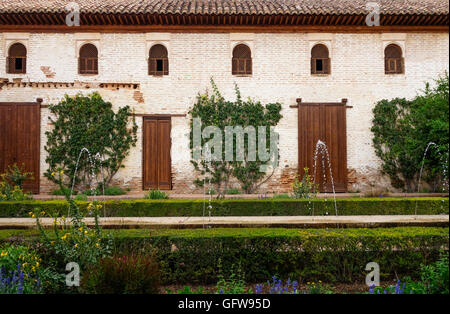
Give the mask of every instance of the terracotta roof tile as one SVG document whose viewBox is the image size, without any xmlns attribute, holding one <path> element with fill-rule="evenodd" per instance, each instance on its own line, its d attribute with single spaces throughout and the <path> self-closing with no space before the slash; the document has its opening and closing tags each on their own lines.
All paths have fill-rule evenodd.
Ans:
<svg viewBox="0 0 450 314">
<path fill-rule="evenodd" d="M 168 14 L 191 14 L 214 15 L 240 14 L 263 15 L 277 14 L 288 15 L 310 14 L 314 15 L 331 14 L 367 14 L 366 3 L 375 0 L 0 0 L 0 13 L 59 13 L 65 11 L 65 6 L 70 2 L 75 2 L 79 4 L 82 13 L 145 13 Z M 426 15 L 433 14 L 449 14 L 449 2 L 445 0 L 378 0 L 382 14 L 422 14 Z"/>
</svg>

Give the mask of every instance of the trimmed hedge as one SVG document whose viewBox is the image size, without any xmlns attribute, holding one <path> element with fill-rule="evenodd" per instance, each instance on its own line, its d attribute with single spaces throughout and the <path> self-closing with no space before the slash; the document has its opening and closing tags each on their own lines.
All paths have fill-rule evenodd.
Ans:
<svg viewBox="0 0 450 314">
<path fill-rule="evenodd" d="M 368 262 L 377 262 L 380 266 L 382 281 L 407 275 L 414 277 L 418 275 L 421 264 L 428 264 L 437 260 L 441 249 L 448 250 L 449 228 L 417 227 L 398 227 L 393 228 L 359 229 L 310 229 L 252 228 L 230 229 L 226 228 L 208 229 L 194 229 L 146 230 L 142 229 L 128 230 L 106 230 L 114 235 L 116 254 L 127 254 L 138 251 L 149 251 L 156 248 L 162 275 L 162 279 L 165 284 L 198 283 L 204 284 L 216 282 L 220 263 L 225 274 L 230 270 L 232 265 L 240 264 L 245 273 L 247 282 L 265 282 L 275 275 L 285 279 L 289 278 L 305 281 L 347 282 L 364 281 L 366 274 L 365 267 Z M 37 234 L 36 230 L 0 230 L 0 239 L 12 241 L 34 238 Z"/>
<path fill-rule="evenodd" d="M 334 215 L 334 203 L 332 199 L 299 200 L 293 199 L 266 199 L 262 200 L 250 199 L 235 199 L 231 200 L 212 200 L 212 216 L 282 216 L 311 215 L 313 205 L 315 215 L 323 215 L 327 214 Z M 348 199 L 337 199 L 338 215 L 401 215 L 414 214 L 417 205 L 417 214 L 449 214 L 449 198 L 350 198 Z M 203 216 L 203 200 L 133 200 L 105 201 L 105 212 L 107 217 L 145 217 L 190 216 Z M 0 202 L 0 217 L 28 217 L 28 212 L 37 208 L 53 215 L 67 215 L 67 202 L 62 200 L 54 200 L 52 201 L 18 201 Z M 88 202 L 80 200 L 79 204 L 82 208 L 86 208 Z"/>
</svg>

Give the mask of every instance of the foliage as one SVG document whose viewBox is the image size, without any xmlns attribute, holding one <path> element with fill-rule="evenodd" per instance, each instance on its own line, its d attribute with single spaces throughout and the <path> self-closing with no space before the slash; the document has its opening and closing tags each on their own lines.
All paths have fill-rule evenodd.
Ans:
<svg viewBox="0 0 450 314">
<path fill-rule="evenodd" d="M 2 178 L 5 180 L 12 183 L 13 186 L 17 186 L 22 189 L 23 187 L 23 182 L 30 179 L 33 179 L 33 173 L 31 172 L 26 172 L 24 163 L 20 168 L 15 162 L 13 165 L 9 165 L 4 177 Z"/>
<path fill-rule="evenodd" d="M 153 294 L 158 293 L 159 281 L 158 265 L 153 256 L 135 255 L 129 256 L 115 256 L 101 259 L 96 265 L 91 266 L 82 281 L 82 291 L 87 293 L 116 294 Z"/>
<path fill-rule="evenodd" d="M 289 194 L 285 193 L 282 193 L 278 194 L 274 194 L 272 198 L 275 199 L 289 199 L 292 197 Z"/>
<path fill-rule="evenodd" d="M 132 114 L 130 107 L 126 106 L 121 108 L 115 113 L 110 102 L 105 102 L 97 92 L 87 96 L 77 95 L 73 97 L 66 96 L 59 104 L 49 106 L 50 113 L 57 118 L 51 120 L 52 130 L 46 132 L 47 140 L 45 150 L 48 154 L 46 161 L 50 167 L 44 175 L 52 181 L 57 183 L 52 173 L 61 169 L 67 170 L 63 180 L 67 183 L 71 183 L 74 179 L 77 189 L 92 189 L 95 182 L 104 182 L 108 186 L 116 173 L 123 165 L 123 161 L 128 154 L 131 146 L 135 146 L 137 126 L 133 118 L 130 128 L 129 118 Z M 86 153 L 82 154 L 76 171 L 76 163 L 83 148 L 87 148 L 94 155 L 92 162 Z M 103 180 L 94 180 L 98 176 Z"/>
<path fill-rule="evenodd" d="M 442 77 L 438 78 L 434 87 L 427 83 L 422 95 L 417 96 L 411 100 L 402 99 L 382 100 L 377 103 L 373 111 L 374 115 L 372 130 L 374 136 L 373 143 L 377 155 L 382 161 L 382 171 L 390 177 L 392 185 L 397 188 L 402 188 L 409 192 L 417 192 L 419 175 L 426 147 L 431 141 L 437 145 L 437 150 L 433 146 L 425 157 L 424 168 L 424 179 L 431 184 L 434 190 L 438 190 L 439 182 L 447 182 L 448 189 L 448 163 L 449 141 L 449 78 L 447 73 Z"/>
<path fill-rule="evenodd" d="M 440 259 L 434 263 L 429 265 L 422 265 L 421 270 L 420 281 L 415 282 L 408 278 L 406 280 L 406 286 L 408 291 L 409 289 L 411 293 L 418 294 L 449 294 L 449 259 L 448 252 L 444 252 L 446 253 L 442 253 Z"/>
<path fill-rule="evenodd" d="M 249 99 L 244 101 L 237 86 L 235 86 L 236 98 L 235 102 L 225 100 L 219 91 L 212 78 L 211 83 L 213 91 L 213 95 L 204 94 L 198 95 L 197 100 L 190 112 L 191 118 L 190 146 L 193 158 L 195 151 L 201 149 L 200 147 L 194 147 L 194 118 L 200 118 L 202 124 L 201 129 L 202 133 L 207 126 L 215 126 L 221 130 L 222 142 L 222 152 L 220 160 L 195 160 L 192 158 L 191 162 L 195 168 L 204 177 L 208 177 L 211 183 L 215 185 L 218 193 L 218 198 L 223 197 L 228 189 L 229 180 L 234 176 L 240 183 L 242 188 L 246 193 L 250 193 L 254 191 L 272 175 L 266 176 L 265 172 L 260 171 L 261 166 L 268 165 L 269 161 L 263 161 L 259 159 L 258 147 L 256 150 L 256 161 L 252 161 L 248 159 L 248 139 L 244 145 L 244 161 L 226 161 L 225 154 L 225 126 L 233 127 L 240 126 L 244 129 L 249 126 L 253 126 L 256 130 L 259 125 L 265 127 L 266 133 L 266 151 L 270 146 L 270 128 L 276 126 L 280 119 L 281 104 L 277 103 L 271 103 L 264 106 L 259 102 Z M 236 152 L 236 135 L 233 134 L 233 157 L 235 160 Z M 202 137 L 201 148 L 210 140 Z M 203 180 L 198 179 L 194 182 L 199 186 L 203 186 Z M 258 137 L 255 142 L 258 143 Z"/>
<path fill-rule="evenodd" d="M 241 194 L 241 193 L 240 189 L 236 188 L 231 188 L 227 190 L 226 189 L 226 194 L 229 195 L 236 195 Z"/>
<path fill-rule="evenodd" d="M 197 283 L 215 283 L 219 273 L 216 261 L 221 260 L 223 278 L 230 278 L 232 266 L 239 264 L 248 282 L 261 282 L 274 274 L 286 278 L 295 278 L 301 281 L 350 282 L 357 280 L 364 280 L 366 272 L 364 268 L 368 261 L 375 261 L 380 265 L 382 281 L 397 276 L 417 276 L 421 264 L 428 264 L 438 258 L 440 249 L 446 247 L 449 239 L 448 228 L 418 227 L 396 227 L 398 228 L 320 229 L 239 228 L 188 229 L 151 230 L 150 237 L 148 230 L 114 230 L 116 249 L 121 255 L 153 248 L 157 249 L 162 282 L 168 284 Z"/>
<path fill-rule="evenodd" d="M 332 294 L 333 292 L 332 288 L 328 285 L 323 283 L 319 280 L 317 283 L 313 282 L 307 282 L 306 286 L 306 290 L 301 291 L 298 281 L 291 281 L 289 278 L 287 281 L 283 281 L 276 276 L 272 276 L 272 281 L 267 281 L 267 285 L 260 284 L 256 285 L 255 290 L 255 294 L 263 294 L 265 289 L 268 294 Z"/>
<path fill-rule="evenodd" d="M 125 195 L 126 193 L 126 191 L 119 187 L 113 186 L 104 187 L 106 188 L 103 190 L 100 183 L 100 187 L 99 187 L 95 189 L 90 189 L 83 191 L 83 194 L 88 195 L 86 196 L 103 195 L 113 196 L 118 195 Z"/>
<path fill-rule="evenodd" d="M 0 294 L 35 294 L 41 291 L 39 277 L 36 277 L 33 283 L 29 274 L 24 272 L 19 263 L 16 270 L 10 272 L 6 271 L 4 267 L 0 267 Z"/>
<path fill-rule="evenodd" d="M 216 293 L 221 294 L 242 294 L 246 293 L 245 282 L 245 276 L 239 263 L 238 266 L 232 265 L 231 266 L 230 276 L 226 279 L 222 273 L 221 262 L 219 258 L 219 264 L 218 268 L 219 268 L 218 280 L 216 286 Z"/>
<path fill-rule="evenodd" d="M 0 249 L 0 271 L 5 281 L 8 278 L 13 281 L 8 285 L 4 282 L 0 284 L 0 294 L 4 288 L 3 293 L 39 293 L 48 289 L 56 281 L 61 280 L 52 269 L 45 267 L 42 259 L 35 250 L 21 245 L 10 245 L 8 244 Z"/>
<path fill-rule="evenodd" d="M 189 286 L 184 286 L 184 288 L 182 289 L 178 289 L 175 293 L 173 292 L 169 289 L 166 290 L 168 294 L 204 294 L 206 293 L 204 289 L 202 287 L 198 287 L 198 288 L 194 290 Z"/>
<path fill-rule="evenodd" d="M 144 197 L 147 199 L 160 200 L 164 200 L 169 198 L 165 192 L 161 191 L 158 189 L 153 189 L 148 192 L 148 194 Z"/>
<path fill-rule="evenodd" d="M 64 273 L 67 262 L 77 262 L 81 270 L 86 270 L 88 266 L 96 263 L 99 259 L 110 255 L 112 248 L 112 239 L 109 237 L 104 237 L 102 233 L 102 229 L 99 223 L 99 211 L 103 206 L 95 202 L 90 202 L 85 209 L 94 216 L 95 228 L 88 227 L 84 220 L 84 214 L 75 201 L 71 197 L 69 193 L 65 195 L 68 206 L 67 219 L 65 216 L 59 217 L 55 215 L 48 214 L 44 211 L 34 210 L 36 211 L 28 213 L 36 220 L 42 244 L 40 250 L 50 257 L 48 261 L 55 270 L 60 273 Z M 53 230 L 49 232 L 43 228 L 40 222 L 40 217 L 46 215 L 53 218 Z M 65 191 L 62 178 L 63 171 L 60 171 L 57 181 L 62 191 Z"/>
<path fill-rule="evenodd" d="M 88 201 L 88 196 L 85 194 L 79 194 L 75 196 L 74 200 L 79 201 Z"/>
<path fill-rule="evenodd" d="M 315 197 L 316 192 L 318 188 L 317 187 L 314 183 L 314 180 L 308 172 L 308 168 L 304 168 L 304 175 L 302 179 L 298 181 L 298 177 L 297 175 L 292 185 L 294 198 L 300 199 L 305 198 L 307 199 Z"/>
<path fill-rule="evenodd" d="M 9 166 L 6 172 L 0 175 L 0 201 L 21 201 L 31 199 L 30 194 L 23 191 L 23 182 L 33 177 L 31 172 L 26 172 L 23 167 L 18 167 L 16 163 L 11 166 Z"/>
<path fill-rule="evenodd" d="M 311 206 L 314 206 L 315 215 L 322 215 L 334 211 L 334 203 L 320 198 L 309 199 L 277 198 L 253 199 L 235 199 L 215 200 L 211 201 L 212 208 L 210 213 L 214 216 L 303 216 L 311 214 Z M 449 214 L 449 198 L 429 198 L 425 197 L 415 198 L 359 198 L 340 198 L 336 199 L 339 215 L 414 215 L 417 205 L 417 214 L 423 215 L 444 214 Z M 102 211 L 107 217 L 135 217 L 202 216 L 203 210 L 203 200 L 172 199 L 168 200 L 111 200 L 102 202 L 103 206 Z M 62 216 L 67 214 L 68 208 L 68 202 L 60 200 L 53 200 L 49 201 L 14 201 L 0 202 L 0 217 L 28 217 L 28 212 L 37 210 L 46 212 L 52 216 Z M 76 204 L 88 214 L 87 207 L 90 202 L 80 201 Z"/>
</svg>

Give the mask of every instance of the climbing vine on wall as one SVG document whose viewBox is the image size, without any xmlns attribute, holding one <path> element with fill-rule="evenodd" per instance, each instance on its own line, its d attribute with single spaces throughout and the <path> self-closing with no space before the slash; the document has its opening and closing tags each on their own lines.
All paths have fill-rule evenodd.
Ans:
<svg viewBox="0 0 450 314">
<path fill-rule="evenodd" d="M 59 104 L 48 106 L 51 113 L 50 121 L 52 129 L 46 132 L 47 140 L 45 149 L 48 154 L 46 161 L 49 167 L 44 176 L 55 182 L 56 178 L 52 173 L 57 170 L 63 169 L 66 183 L 70 183 L 75 179 L 76 189 L 93 189 L 98 187 L 93 184 L 104 181 L 107 187 L 110 183 L 114 176 L 123 165 L 123 161 L 129 153 L 130 148 L 136 144 L 137 138 L 137 127 L 134 118 L 130 119 L 132 113 L 129 106 L 124 106 L 114 113 L 111 102 L 105 102 L 97 92 L 88 96 L 78 95 L 72 97 L 66 96 Z M 93 157 L 90 161 L 87 153 L 82 153 L 76 175 L 74 175 L 78 157 L 83 148 L 87 148 Z M 93 179 L 98 176 L 98 180 Z"/>
<path fill-rule="evenodd" d="M 389 100 L 382 100 L 377 103 L 373 111 L 374 115 L 372 131 L 374 136 L 373 143 L 377 155 L 382 161 L 382 171 L 389 176 L 394 187 L 403 189 L 409 192 L 417 192 L 420 169 L 424 164 L 424 171 L 422 180 L 427 181 L 433 190 L 448 189 L 448 161 L 449 139 L 449 78 L 446 74 L 437 79 L 433 85 L 427 83 L 422 93 L 411 100 L 400 98 Z M 427 153 L 424 160 L 424 153 L 430 142 L 435 144 Z"/>
<path fill-rule="evenodd" d="M 271 163 L 273 159 L 267 160 L 261 157 L 258 144 L 256 146 L 256 159 L 249 157 L 249 143 L 248 134 L 245 135 L 244 142 L 243 159 L 235 158 L 228 160 L 225 155 L 226 149 L 226 127 L 254 127 L 256 131 L 263 126 L 266 134 L 255 132 L 257 144 L 260 136 L 266 136 L 264 148 L 266 152 L 270 151 L 271 141 L 277 148 L 278 142 L 271 138 L 270 129 L 276 126 L 282 117 L 280 113 L 282 104 L 276 103 L 270 103 L 265 105 L 251 99 L 243 100 L 239 88 L 235 85 L 236 101 L 227 101 L 221 94 L 213 80 L 211 78 L 212 96 L 207 93 L 198 95 L 196 102 L 190 112 L 191 120 L 190 145 L 192 158 L 191 162 L 199 173 L 203 176 L 194 181 L 198 186 L 202 186 L 204 181 L 201 179 L 206 176 L 217 189 L 218 197 L 222 197 L 229 187 L 230 179 L 234 177 L 240 184 L 245 193 L 253 193 L 274 174 L 275 167 L 268 167 L 266 172 L 260 170 Z M 194 118 L 201 118 L 201 132 L 208 127 L 213 126 L 219 128 L 222 139 L 222 158 L 209 161 L 194 158 L 194 151 L 199 148 L 194 146 Z M 237 136 L 233 133 L 233 157 L 236 157 Z M 203 148 L 210 139 L 202 137 L 200 144 Z"/>
</svg>

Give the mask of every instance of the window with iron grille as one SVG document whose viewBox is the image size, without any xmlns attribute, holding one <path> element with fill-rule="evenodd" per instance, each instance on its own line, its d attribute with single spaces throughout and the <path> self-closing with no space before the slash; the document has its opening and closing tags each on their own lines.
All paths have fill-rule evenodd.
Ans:
<svg viewBox="0 0 450 314">
<path fill-rule="evenodd" d="M 157 45 L 152 46 L 149 53 L 149 75 L 160 76 L 169 74 L 168 52 L 165 46 L 159 44 L 155 44 Z"/>
<path fill-rule="evenodd" d="M 386 47 L 384 52 L 385 54 L 385 74 L 400 74 L 404 73 L 404 60 L 402 56 L 402 51 L 400 47 L 395 44 L 391 44 Z"/>
<path fill-rule="evenodd" d="M 311 74 L 330 74 L 331 70 L 330 71 L 331 68 L 329 54 L 328 50 L 326 46 L 322 44 L 317 44 L 312 48 L 311 53 Z"/>
<path fill-rule="evenodd" d="M 95 45 L 91 44 L 85 44 L 80 48 L 79 57 L 79 74 L 98 74 L 98 51 Z"/>
<path fill-rule="evenodd" d="M 232 74 L 235 75 L 251 75 L 252 73 L 252 66 L 251 51 L 249 47 L 247 45 L 243 44 L 239 44 L 233 49 L 232 68 Z"/>
<path fill-rule="evenodd" d="M 16 74 L 25 74 L 26 72 L 26 62 L 27 52 L 26 48 L 23 44 L 19 43 L 15 43 L 9 48 L 7 60 L 6 64 L 7 70 L 6 68 L 7 73 Z"/>
</svg>

